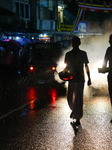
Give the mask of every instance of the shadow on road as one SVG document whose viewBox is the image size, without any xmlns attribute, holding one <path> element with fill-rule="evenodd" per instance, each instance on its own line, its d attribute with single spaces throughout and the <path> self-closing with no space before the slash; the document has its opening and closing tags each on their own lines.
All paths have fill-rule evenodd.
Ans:
<svg viewBox="0 0 112 150">
<path fill-rule="evenodd" d="M 78 149 L 76 150 L 81 149 L 79 150 L 84 149 L 86 150 L 90 148 L 91 150 L 91 145 L 95 145 L 91 143 L 92 141 L 88 132 L 85 128 L 84 130 L 80 125 L 80 127 L 76 129 L 76 127 L 74 131 L 75 131 L 75 135 L 73 139 L 73 149 L 71 150 L 75 150 Z"/>
</svg>

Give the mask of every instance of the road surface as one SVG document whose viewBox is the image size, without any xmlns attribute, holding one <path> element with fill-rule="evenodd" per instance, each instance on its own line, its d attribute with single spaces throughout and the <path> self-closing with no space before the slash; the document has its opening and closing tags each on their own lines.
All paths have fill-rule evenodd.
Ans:
<svg viewBox="0 0 112 150">
<path fill-rule="evenodd" d="M 27 107 L 21 109 L 17 114 L 13 115 L 12 119 L 11 121 L 11 116 L 4 121 L 0 125 L 0 150 L 112 150 L 112 125 L 109 121 L 112 119 L 112 115 L 109 98 L 108 96 L 98 97 L 84 98 L 84 114 L 81 120 L 81 126 L 75 132 L 70 124 L 71 120 L 69 116 L 71 112 L 68 106 L 67 102 L 66 97 L 56 97 L 55 90 L 52 94 L 52 99 L 51 103 L 43 108 L 39 109 L 33 109 L 35 104 L 33 102 Z"/>
</svg>

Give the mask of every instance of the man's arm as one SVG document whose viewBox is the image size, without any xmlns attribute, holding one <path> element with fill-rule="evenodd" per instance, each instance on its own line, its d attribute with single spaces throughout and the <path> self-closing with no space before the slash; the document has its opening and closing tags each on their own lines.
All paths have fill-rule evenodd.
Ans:
<svg viewBox="0 0 112 150">
<path fill-rule="evenodd" d="M 105 55 L 102 67 L 105 68 L 106 68 L 108 60 L 108 50 L 107 50 Z"/>
<path fill-rule="evenodd" d="M 102 67 L 105 68 L 106 68 L 107 64 L 107 60 L 108 61 L 105 57 L 103 63 Z"/>
<path fill-rule="evenodd" d="M 91 81 L 89 68 L 88 64 L 85 64 L 85 68 L 88 78 L 88 84 L 87 82 L 88 86 L 91 85 Z"/>
</svg>

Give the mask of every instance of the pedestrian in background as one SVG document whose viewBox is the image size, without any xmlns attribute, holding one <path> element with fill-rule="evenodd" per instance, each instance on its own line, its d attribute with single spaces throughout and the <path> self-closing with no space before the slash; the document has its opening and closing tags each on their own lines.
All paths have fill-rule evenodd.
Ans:
<svg viewBox="0 0 112 150">
<path fill-rule="evenodd" d="M 79 45 L 81 44 L 80 38 L 76 36 L 75 35 L 72 39 L 72 45 L 73 49 L 70 51 L 66 53 L 65 58 L 65 62 L 67 66 L 66 69 L 69 72 L 73 74 L 74 78 L 68 82 L 68 89 L 67 98 L 69 106 L 72 111 L 70 117 L 71 118 L 77 120 L 74 122 L 73 120 L 73 124 L 76 126 L 79 126 L 81 124 L 80 121 L 80 120 L 83 116 L 83 94 L 85 78 L 84 77 L 84 66 L 88 77 L 88 86 L 91 85 L 91 81 L 89 68 L 88 63 L 89 63 L 87 55 L 88 54 L 84 51 L 79 49 Z"/>
<path fill-rule="evenodd" d="M 110 45 L 107 49 L 105 54 L 103 64 L 103 68 L 106 68 L 107 66 L 108 61 L 109 63 L 109 70 L 107 78 L 108 82 L 108 89 L 111 103 L 111 107 L 112 105 L 112 33 L 109 38 L 109 41 Z M 112 119 L 110 122 L 112 123 Z"/>
</svg>

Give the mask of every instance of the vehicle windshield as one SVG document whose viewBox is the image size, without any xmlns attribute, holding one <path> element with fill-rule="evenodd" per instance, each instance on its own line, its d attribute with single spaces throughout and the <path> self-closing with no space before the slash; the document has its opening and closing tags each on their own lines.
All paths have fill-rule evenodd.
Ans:
<svg viewBox="0 0 112 150">
<path fill-rule="evenodd" d="M 35 61 L 52 61 L 58 59 L 61 53 L 61 48 L 54 44 L 43 44 L 39 45 L 35 45 L 37 46 L 33 47 L 32 52 L 32 60 Z"/>
<path fill-rule="evenodd" d="M 53 59 L 53 55 L 51 51 L 46 49 L 37 49 L 39 50 L 34 50 L 33 53 L 33 60 L 36 61 L 49 61 Z"/>
</svg>

